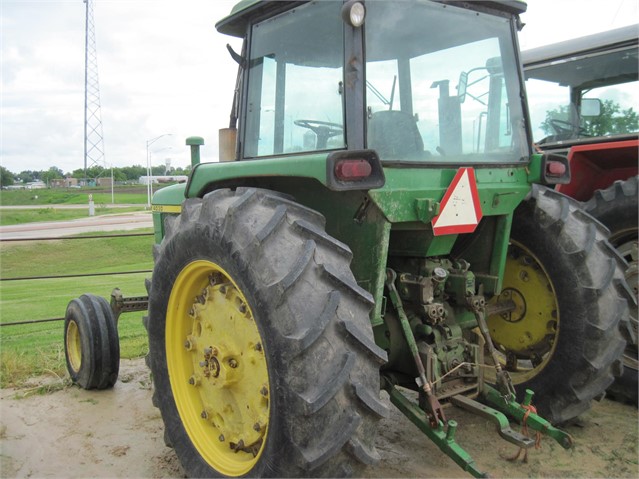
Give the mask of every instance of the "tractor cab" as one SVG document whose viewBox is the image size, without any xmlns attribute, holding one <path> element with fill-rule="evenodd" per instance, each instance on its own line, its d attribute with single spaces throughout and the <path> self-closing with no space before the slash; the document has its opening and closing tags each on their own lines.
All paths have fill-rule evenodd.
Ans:
<svg viewBox="0 0 639 479">
<path fill-rule="evenodd" d="M 420 163 L 425 164 L 452 164 L 518 163 L 528 161 L 531 151 L 525 122 L 515 38 L 517 15 L 526 8 L 522 2 L 473 2 L 462 7 L 454 2 L 368 2 L 310 2 L 294 7 L 250 1 L 239 6 L 235 12 L 217 24 L 218 31 L 244 37 L 243 55 L 239 56 L 242 100 L 236 103 L 240 126 L 235 157 L 242 160 L 323 151 L 374 149 L 384 164 Z"/>
</svg>

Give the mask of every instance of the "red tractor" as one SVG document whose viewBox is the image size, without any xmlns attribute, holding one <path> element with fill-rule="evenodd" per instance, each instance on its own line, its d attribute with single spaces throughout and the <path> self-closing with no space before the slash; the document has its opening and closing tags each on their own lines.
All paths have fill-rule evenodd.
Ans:
<svg viewBox="0 0 639 479">
<path fill-rule="evenodd" d="M 610 241 L 628 263 L 626 279 L 637 295 L 638 165 L 639 143 L 639 77 L 638 24 L 522 52 L 533 136 L 538 150 L 568 155 L 572 177 L 569 183 L 556 186 L 556 190 L 583 202 L 585 209 L 611 231 Z M 628 346 L 624 360 L 625 375 L 608 392 L 619 398 L 637 403 L 637 318 L 633 317 L 627 334 Z"/>
</svg>

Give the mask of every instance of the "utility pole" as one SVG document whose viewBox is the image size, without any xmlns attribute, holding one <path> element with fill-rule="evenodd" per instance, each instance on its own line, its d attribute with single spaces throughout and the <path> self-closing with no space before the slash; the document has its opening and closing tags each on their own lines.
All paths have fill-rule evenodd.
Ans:
<svg viewBox="0 0 639 479">
<path fill-rule="evenodd" d="M 86 5 L 85 36 L 85 87 L 84 110 L 84 170 L 85 182 L 87 178 L 87 171 L 88 167 L 105 163 L 103 132 L 101 117 L 99 83 L 95 34 L 95 26 L 93 14 L 93 0 L 83 0 Z"/>
</svg>

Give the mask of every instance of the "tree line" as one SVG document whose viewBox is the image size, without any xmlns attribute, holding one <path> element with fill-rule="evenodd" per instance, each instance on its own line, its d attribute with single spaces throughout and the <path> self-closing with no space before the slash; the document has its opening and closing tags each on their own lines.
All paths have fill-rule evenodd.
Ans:
<svg viewBox="0 0 639 479">
<path fill-rule="evenodd" d="M 87 179 L 94 180 L 98 178 L 111 178 L 111 169 L 100 166 L 93 166 L 86 170 L 86 176 L 84 169 L 77 169 L 71 172 L 64 173 L 60 168 L 53 166 L 46 170 L 24 170 L 18 173 L 13 173 L 4 167 L 0 166 L 0 185 L 4 187 L 16 184 L 25 184 L 36 181 L 41 181 L 49 185 L 52 180 L 70 177 L 78 179 Z M 113 178 L 115 182 L 127 182 L 125 181 L 137 182 L 141 176 L 147 176 L 147 171 L 146 167 L 138 165 L 123 167 L 113 167 Z M 190 166 L 185 168 L 179 167 L 172 167 L 167 171 L 164 165 L 152 166 L 152 176 L 177 175 L 188 175 L 190 172 Z"/>
</svg>

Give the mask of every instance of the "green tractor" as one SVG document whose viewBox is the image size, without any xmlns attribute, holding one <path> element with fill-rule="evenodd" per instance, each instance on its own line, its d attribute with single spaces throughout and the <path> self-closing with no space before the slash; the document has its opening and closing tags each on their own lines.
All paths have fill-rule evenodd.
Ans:
<svg viewBox="0 0 639 479">
<path fill-rule="evenodd" d="M 526 449 L 536 441 L 510 428 L 507 416 L 570 447 L 572 437 L 550 424 L 566 423 L 588 409 L 622 371 L 621 357 L 625 344 L 620 332 L 633 298 L 623 278 L 624 261 L 607 242 L 607 230 L 580 209 L 578 203 L 546 186 L 570 181 L 566 157 L 533 153 L 516 37 L 523 1 L 426 1 L 410 2 L 352 1 L 270 2 L 244 0 L 216 25 L 219 32 L 245 39 L 240 53 L 229 50 L 239 65 L 230 126 L 220 131 L 220 163 L 200 163 L 201 137 L 189 137 L 193 170 L 187 184 L 166 187 L 154 194 L 155 266 L 146 298 L 123 298 L 116 289 L 111 304 L 88 294 L 72 302 L 67 312 L 66 337 L 69 372 L 84 387 L 110 387 L 117 377 L 117 353 L 108 344 L 119 312 L 148 308 L 149 365 L 154 380 L 154 404 L 161 410 L 167 443 L 173 446 L 188 476 L 356 476 L 379 459 L 375 446 L 377 424 L 389 412 L 380 391 L 464 470 L 479 478 L 485 475 L 455 440 L 456 422 L 448 418 L 450 407 L 459 406 L 492 420 L 503 438 Z"/>
</svg>

